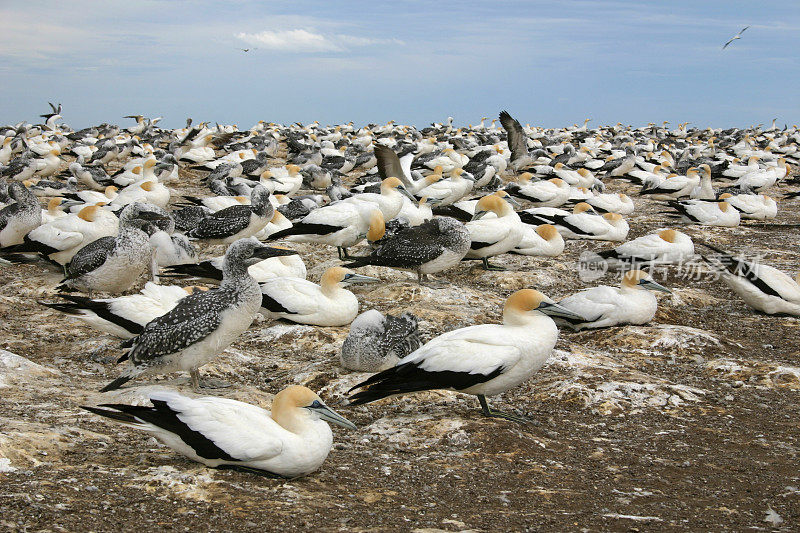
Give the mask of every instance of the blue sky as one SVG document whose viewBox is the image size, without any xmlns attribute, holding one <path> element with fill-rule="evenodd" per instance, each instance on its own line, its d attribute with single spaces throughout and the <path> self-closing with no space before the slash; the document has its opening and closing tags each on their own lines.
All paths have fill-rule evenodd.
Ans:
<svg viewBox="0 0 800 533">
<path fill-rule="evenodd" d="M 163 115 L 165 126 L 181 126 L 187 117 L 248 127 L 260 119 L 277 122 L 382 123 L 391 119 L 420 126 L 452 116 L 458 124 L 475 123 L 506 108 L 522 122 L 557 128 L 592 118 L 590 125 L 690 121 L 697 126 L 745 126 L 778 118 L 778 124 L 800 122 L 800 2 L 676 1 L 632 2 L 595 0 L 482 2 L 418 1 L 368 2 L 252 1 L 17 1 L 0 1 L 0 124 L 31 120 L 48 110 L 46 101 L 63 102 L 65 120 L 77 128 L 100 122 L 128 123 L 123 114 Z M 747 24 L 752 27 L 723 52 L 720 46 Z M 247 54 L 238 48 L 257 48 Z"/>
</svg>

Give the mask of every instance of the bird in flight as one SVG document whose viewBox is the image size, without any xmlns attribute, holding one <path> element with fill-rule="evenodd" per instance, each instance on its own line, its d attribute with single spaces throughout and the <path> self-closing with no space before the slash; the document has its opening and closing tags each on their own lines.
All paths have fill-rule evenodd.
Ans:
<svg viewBox="0 0 800 533">
<path fill-rule="evenodd" d="M 240 48 L 238 49 L 246 53 L 252 50 L 256 50 L 258 48 Z"/>
<path fill-rule="evenodd" d="M 722 48 L 723 50 L 735 40 L 740 39 L 743 32 L 749 28 L 751 26 L 746 26 L 738 33 L 728 41 L 724 44 Z"/>
</svg>

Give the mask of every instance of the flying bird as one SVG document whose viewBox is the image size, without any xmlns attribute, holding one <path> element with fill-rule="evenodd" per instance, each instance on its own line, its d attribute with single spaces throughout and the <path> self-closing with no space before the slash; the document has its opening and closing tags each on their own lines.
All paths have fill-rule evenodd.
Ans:
<svg viewBox="0 0 800 533">
<path fill-rule="evenodd" d="M 746 26 L 738 33 L 728 41 L 724 44 L 722 48 L 723 50 L 735 40 L 740 39 L 743 32 L 749 28 L 751 26 Z"/>
<path fill-rule="evenodd" d="M 240 48 L 238 49 L 246 53 L 252 50 L 256 50 L 258 48 Z"/>
</svg>

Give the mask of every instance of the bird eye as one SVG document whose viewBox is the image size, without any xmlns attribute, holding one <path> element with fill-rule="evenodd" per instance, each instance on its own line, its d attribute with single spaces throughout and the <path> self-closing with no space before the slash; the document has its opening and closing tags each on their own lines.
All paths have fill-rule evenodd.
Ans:
<svg viewBox="0 0 800 533">
<path fill-rule="evenodd" d="M 314 400 L 310 407 L 314 408 L 318 408 L 322 406 L 321 405 L 320 401 L 316 400 Z"/>
</svg>

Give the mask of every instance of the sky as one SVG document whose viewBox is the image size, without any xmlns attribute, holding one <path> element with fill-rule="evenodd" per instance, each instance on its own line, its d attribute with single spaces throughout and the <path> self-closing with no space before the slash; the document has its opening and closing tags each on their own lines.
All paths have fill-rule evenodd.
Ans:
<svg viewBox="0 0 800 533">
<path fill-rule="evenodd" d="M 128 124 L 123 115 L 163 116 L 162 126 L 181 127 L 187 118 L 249 127 L 257 122 L 384 123 L 390 120 L 421 127 L 452 117 L 459 126 L 479 122 L 482 116 L 493 118 L 504 108 L 524 124 L 561 128 L 591 118 L 590 126 L 619 123 L 639 125 L 667 120 L 676 125 L 687 120 L 697 127 L 747 126 L 759 123 L 800 124 L 800 1 L 616 1 L 594 0 L 476 2 L 472 1 L 234 1 L 127 0 L 75 1 L 0 0 L 0 124 L 39 120 L 38 115 L 48 111 L 47 101 L 63 103 L 63 120 L 77 129 L 102 122 Z M 720 47 L 747 24 L 751 27 L 725 50 Z"/>
</svg>

